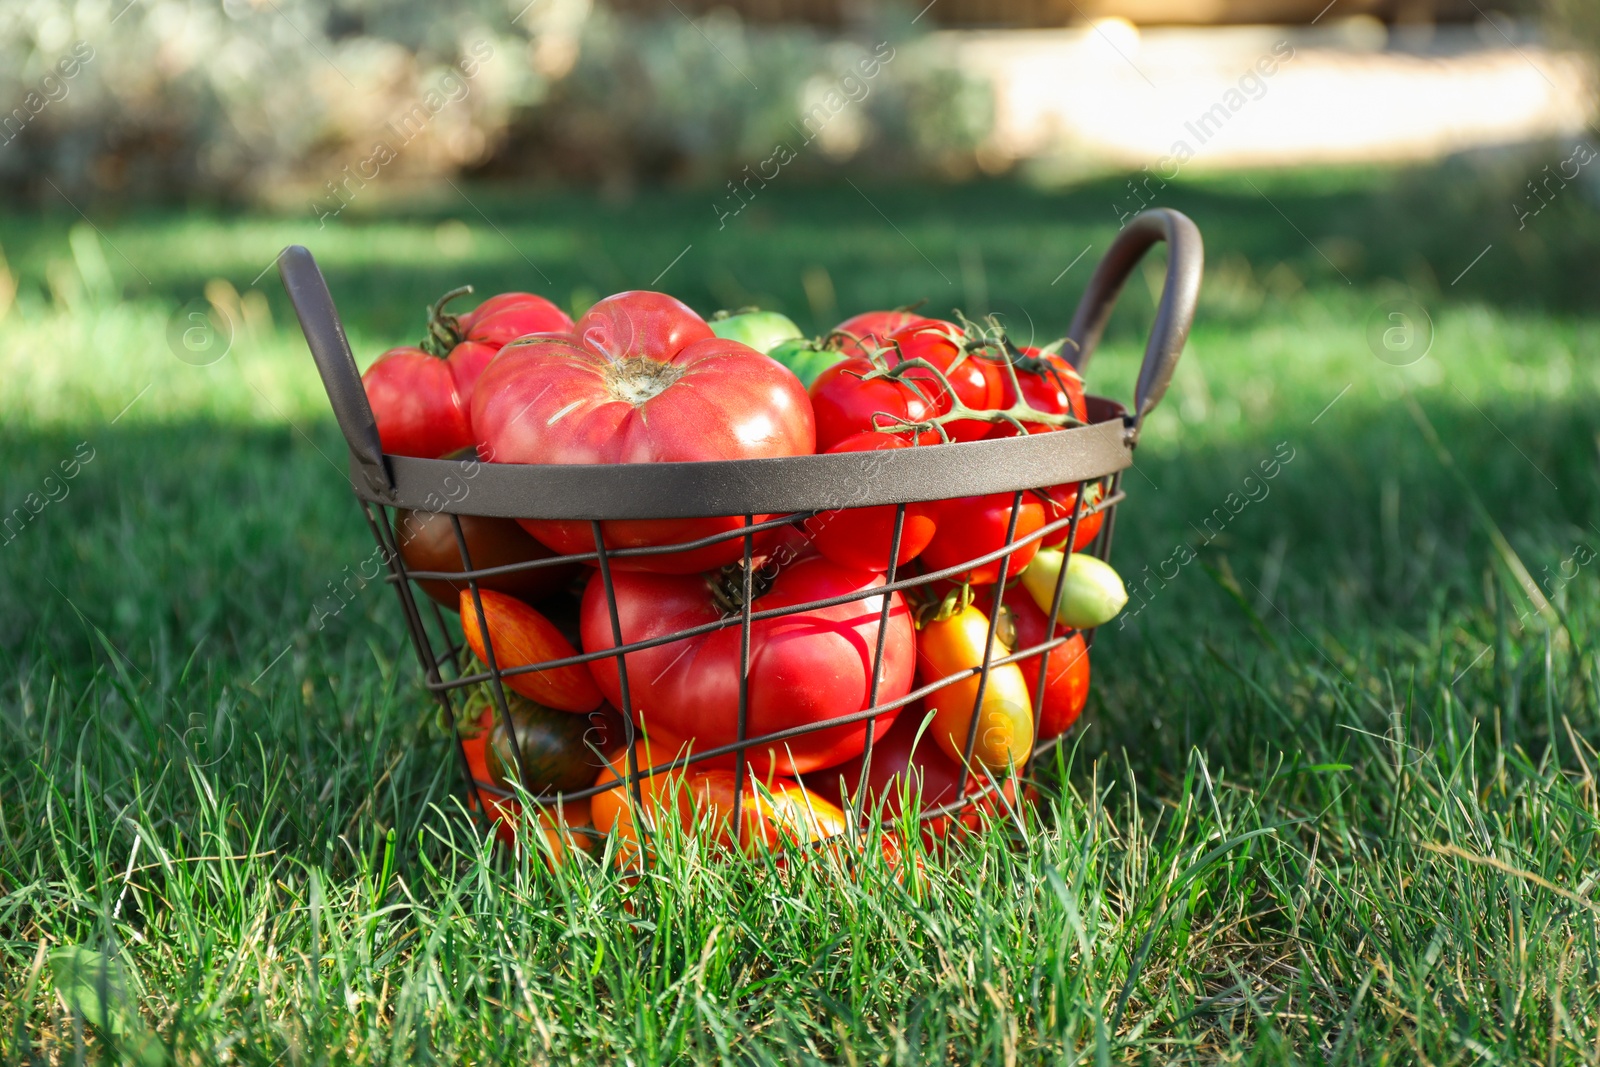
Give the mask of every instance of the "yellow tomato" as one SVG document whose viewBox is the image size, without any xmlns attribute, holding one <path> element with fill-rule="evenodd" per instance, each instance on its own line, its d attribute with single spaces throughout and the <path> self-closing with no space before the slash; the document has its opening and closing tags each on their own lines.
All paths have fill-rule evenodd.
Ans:
<svg viewBox="0 0 1600 1067">
<path fill-rule="evenodd" d="M 930 731 L 936 743 L 957 762 L 963 760 L 976 709 L 978 722 L 971 755 L 974 763 L 999 772 L 1025 762 L 1034 741 L 1032 705 L 1023 673 L 1015 663 L 992 667 L 978 708 L 980 676 L 975 673 L 929 694 L 924 703 L 936 713 Z M 990 626 L 987 615 L 970 605 L 946 620 L 927 623 L 918 636 L 917 682 L 925 686 L 956 673 L 978 667 L 983 661 L 985 640 Z M 998 659 L 1010 654 L 997 637 L 992 646 L 991 659 Z"/>
</svg>

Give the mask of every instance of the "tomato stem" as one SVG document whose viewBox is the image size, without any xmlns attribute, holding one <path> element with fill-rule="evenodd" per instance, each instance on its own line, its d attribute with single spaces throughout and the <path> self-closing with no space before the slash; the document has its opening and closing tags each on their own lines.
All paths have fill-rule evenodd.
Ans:
<svg viewBox="0 0 1600 1067">
<path fill-rule="evenodd" d="M 898 341 L 892 340 L 868 357 L 875 369 L 861 377 L 863 381 L 882 378 L 905 382 L 931 403 L 918 381 L 905 378 L 910 370 L 925 370 L 934 377 L 951 401 L 949 412 L 915 422 L 888 412 L 875 412 L 872 417 L 873 429 L 884 433 L 937 432 L 944 444 L 950 441 L 945 425 L 961 421 L 977 421 L 1009 424 L 1023 436 L 1029 433 L 1025 423 L 1061 428 L 1085 425 L 1070 412 L 1056 413 L 1039 411 L 1027 404 L 1018 377 L 1018 367 L 1027 373 L 1048 374 L 1064 392 L 1067 388 L 1058 368 L 1042 357 L 1026 355 L 1015 346 L 996 317 L 991 315 L 987 326 L 975 324 L 959 311 L 955 312 L 966 330 L 959 337 L 951 334 L 950 339 L 962 348 L 952 367 L 983 352 L 986 358 L 1001 365 L 1008 376 L 1016 401 L 1005 409 L 975 409 L 963 404 L 945 372 L 924 358 L 904 359 Z M 902 357 L 891 367 L 882 357 L 882 352 L 889 347 Z M 1065 338 L 1049 347 L 1055 349 L 1070 340 Z"/>
<path fill-rule="evenodd" d="M 450 301 L 473 292 L 473 287 L 469 284 L 452 289 L 441 296 L 429 309 L 426 335 L 420 345 L 424 351 L 439 358 L 446 358 L 452 349 L 464 339 L 460 327 L 459 318 L 444 311 L 445 305 Z"/>
</svg>

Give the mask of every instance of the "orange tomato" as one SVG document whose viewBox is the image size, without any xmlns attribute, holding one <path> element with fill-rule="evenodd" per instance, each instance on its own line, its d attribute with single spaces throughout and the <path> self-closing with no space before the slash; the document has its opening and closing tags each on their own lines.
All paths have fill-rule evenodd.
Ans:
<svg viewBox="0 0 1600 1067">
<path fill-rule="evenodd" d="M 1023 764 L 1034 742 L 1032 706 L 1023 673 L 1014 663 L 992 667 L 978 708 L 980 676 L 974 673 L 931 693 L 924 701 L 935 716 L 929 730 L 936 744 L 958 763 L 962 762 L 975 714 L 978 723 L 971 756 L 974 763 L 998 772 Z M 926 623 L 918 637 L 917 680 L 921 686 L 982 664 L 989 618 L 975 606 L 968 606 L 945 620 Z M 1010 654 L 997 637 L 991 647 L 991 657 L 997 659 Z"/>
<path fill-rule="evenodd" d="M 495 656 L 495 665 L 502 671 L 577 655 L 575 648 L 544 615 L 512 596 L 479 587 L 479 595 Z M 578 713 L 593 711 L 603 699 L 586 665 L 581 664 L 512 675 L 503 679 L 506 687 L 545 706 Z M 460 593 L 460 616 L 467 643 L 485 665 L 490 661 L 470 588 Z"/>
<path fill-rule="evenodd" d="M 629 772 L 628 750 L 624 749 L 611 758 L 609 765 L 602 769 L 594 784 L 612 786 L 590 798 L 594 827 L 601 832 L 618 836 L 620 846 L 617 855 L 619 862 L 636 863 L 644 848 L 635 817 L 633 787 L 625 783 Z M 683 791 L 686 769 L 680 769 L 644 777 L 637 782 L 641 810 L 639 817 L 647 832 L 654 832 L 661 824 L 662 817 L 675 818 L 686 828 L 692 825 L 692 807 Z M 679 741 L 661 729 L 652 729 L 650 737 L 640 737 L 633 746 L 635 768 L 641 772 L 687 755 L 692 743 Z"/>
<path fill-rule="evenodd" d="M 772 849 L 783 844 L 797 845 L 821 840 L 846 832 L 847 815 L 837 806 L 792 780 L 775 777 L 759 784 L 747 772 L 739 814 L 738 843 L 741 850 Z M 717 844 L 731 846 L 735 798 L 736 771 L 717 769 L 692 774 L 685 784 L 696 818 L 710 821 Z"/>
</svg>

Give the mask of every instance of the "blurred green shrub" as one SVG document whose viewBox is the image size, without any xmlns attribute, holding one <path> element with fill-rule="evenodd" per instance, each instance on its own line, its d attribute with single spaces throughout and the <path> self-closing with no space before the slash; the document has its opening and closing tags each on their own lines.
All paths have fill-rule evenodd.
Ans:
<svg viewBox="0 0 1600 1067">
<path fill-rule="evenodd" d="M 341 211 L 371 181 L 426 181 L 461 172 L 487 177 L 542 177 L 618 186 L 661 179 L 734 179 L 787 143 L 802 170 L 851 163 L 896 170 L 967 170 L 990 119 L 988 94 L 944 59 L 936 38 L 911 35 L 904 21 L 842 39 L 801 27 L 752 27 L 723 11 L 699 18 L 624 16 L 582 0 L 472 0 L 443 5 L 416 0 L 347 0 L 333 9 L 315 0 L 11 0 L 0 7 L 0 187 L 14 200 L 66 197 L 95 199 L 311 202 L 317 214 Z"/>
</svg>

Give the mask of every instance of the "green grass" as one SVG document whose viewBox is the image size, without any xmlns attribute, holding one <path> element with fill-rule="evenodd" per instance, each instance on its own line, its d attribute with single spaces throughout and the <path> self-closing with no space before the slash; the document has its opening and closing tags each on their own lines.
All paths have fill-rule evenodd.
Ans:
<svg viewBox="0 0 1600 1067">
<path fill-rule="evenodd" d="M 1189 353 L 1142 443 L 1113 557 L 1147 605 L 1099 635 L 1090 708 L 1074 749 L 1044 773 L 1042 802 L 902 882 L 876 860 L 775 865 L 669 847 L 659 871 L 634 885 L 594 866 L 547 871 L 494 853 L 466 828 L 449 751 L 436 734 L 392 594 L 372 586 L 318 631 L 312 604 L 371 548 L 344 480 L 342 444 L 274 276 L 250 282 L 292 240 L 319 254 L 362 360 L 413 335 L 422 303 L 452 283 L 539 288 L 578 304 L 613 289 L 658 283 L 704 309 L 761 301 L 820 329 L 839 313 L 927 296 L 933 309 L 998 310 L 1053 335 L 1113 232 L 1120 180 L 1058 194 L 1012 185 L 920 189 L 775 186 L 718 233 L 707 194 L 655 193 L 625 204 L 474 189 L 496 229 L 461 201 L 356 207 L 320 234 L 304 218 L 98 215 L 99 239 L 74 215 L 0 218 L 0 240 L 21 288 L 0 329 L 0 505 L 16 507 L 83 444 L 94 456 L 0 553 L 0 1060 L 50 1063 L 113 1059 L 106 1040 L 176 1062 L 1170 1062 L 1576 1062 L 1600 1059 L 1598 567 L 1562 562 L 1600 549 L 1600 318 L 1592 311 L 1599 221 L 1576 188 L 1519 232 L 1507 207 L 1521 179 L 1453 166 L 1409 172 L 1327 172 L 1212 180 L 1170 190 L 1206 233 L 1210 271 Z M 169 313 L 218 278 L 245 296 L 231 349 L 205 368 L 174 359 L 165 338 Z M 1372 309 L 1404 288 L 1426 306 L 1437 332 L 1429 357 L 1404 369 L 1377 360 L 1364 339 Z M 1126 397 L 1151 311 L 1156 273 L 1132 284 L 1090 386 Z M 72 945 L 116 956 L 113 1022 L 63 964 Z M 1293 452 L 1265 498 L 1237 510 L 1247 476 L 1280 446 Z M 1519 565 L 1546 587 L 1552 609 L 1541 618 L 1512 576 Z M 1165 584 L 1151 574 L 1185 542 L 1199 557 Z"/>
</svg>

